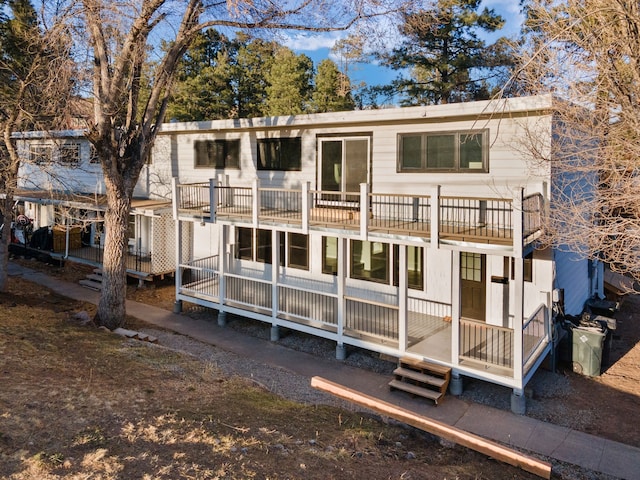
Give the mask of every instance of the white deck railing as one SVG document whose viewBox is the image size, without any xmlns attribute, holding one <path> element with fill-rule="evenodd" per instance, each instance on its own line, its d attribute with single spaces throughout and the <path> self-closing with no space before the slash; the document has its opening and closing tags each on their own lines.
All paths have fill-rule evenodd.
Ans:
<svg viewBox="0 0 640 480">
<path fill-rule="evenodd" d="M 261 222 L 274 222 L 306 231 L 310 228 L 330 226 L 350 231 L 355 235 L 382 233 L 395 233 L 435 239 L 512 245 L 517 237 L 526 238 L 543 227 L 544 199 L 540 193 L 519 198 L 515 208 L 513 199 L 482 197 L 440 196 L 435 188 L 436 195 L 412 194 L 370 193 L 367 185 L 363 184 L 360 192 L 313 191 L 308 188 L 308 183 L 300 189 L 260 188 L 256 182 L 250 187 L 223 186 L 212 184 L 179 184 L 176 180 L 174 193 L 175 211 L 179 218 L 205 220 L 212 222 L 227 221 L 250 224 L 255 227 Z"/>
</svg>

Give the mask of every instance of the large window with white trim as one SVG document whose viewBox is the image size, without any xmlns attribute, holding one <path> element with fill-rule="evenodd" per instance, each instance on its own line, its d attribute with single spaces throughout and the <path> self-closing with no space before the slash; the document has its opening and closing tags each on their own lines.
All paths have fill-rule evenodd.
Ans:
<svg viewBox="0 0 640 480">
<path fill-rule="evenodd" d="M 489 171 L 488 158 L 489 160 L 488 130 L 475 131 L 444 132 L 432 133 L 404 133 L 398 135 L 398 172 L 438 172 L 483 173 Z"/>
</svg>

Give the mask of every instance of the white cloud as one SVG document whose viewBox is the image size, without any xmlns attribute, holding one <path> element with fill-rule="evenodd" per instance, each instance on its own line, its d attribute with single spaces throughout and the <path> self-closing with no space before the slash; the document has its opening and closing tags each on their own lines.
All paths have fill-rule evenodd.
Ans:
<svg viewBox="0 0 640 480">
<path fill-rule="evenodd" d="M 284 35 L 284 45 L 295 51 L 317 51 L 323 49 L 331 49 L 335 44 L 345 33 L 340 32 L 329 32 L 325 33 L 303 34 L 298 33 L 293 35 L 287 34 Z"/>
</svg>

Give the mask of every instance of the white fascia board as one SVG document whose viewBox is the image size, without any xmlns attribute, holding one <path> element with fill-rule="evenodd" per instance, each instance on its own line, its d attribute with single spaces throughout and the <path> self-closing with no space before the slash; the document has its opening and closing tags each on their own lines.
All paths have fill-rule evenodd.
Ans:
<svg viewBox="0 0 640 480">
<path fill-rule="evenodd" d="M 552 106 L 552 95 L 541 95 L 493 100 L 412 107 L 401 107 L 384 109 L 348 111 L 272 117 L 265 117 L 219 120 L 195 122 L 178 122 L 161 124 L 160 133 L 179 133 L 201 131 L 232 130 L 236 129 L 249 130 L 277 128 L 307 127 L 311 126 L 320 127 L 324 125 L 414 121 L 418 119 L 430 120 L 442 118 L 451 120 L 457 117 L 495 116 L 499 117 L 530 112 L 539 112 L 548 109 Z"/>
</svg>

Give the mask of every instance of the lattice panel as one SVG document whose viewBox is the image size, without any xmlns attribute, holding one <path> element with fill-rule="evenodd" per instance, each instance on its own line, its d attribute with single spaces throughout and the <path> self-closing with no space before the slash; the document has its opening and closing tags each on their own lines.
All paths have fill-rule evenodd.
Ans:
<svg viewBox="0 0 640 480">
<path fill-rule="evenodd" d="M 176 244 L 175 225 L 171 212 L 164 212 L 158 217 L 152 218 L 152 273 L 158 274 L 174 272 L 176 268 L 175 260 L 176 256 Z M 182 228 L 182 245 L 183 259 L 188 259 L 191 255 L 191 228 Z M 188 226 L 183 223 L 183 227 Z"/>
</svg>

